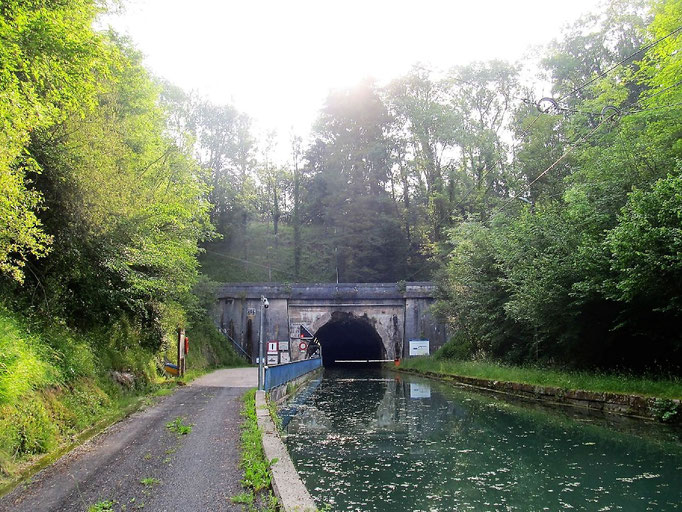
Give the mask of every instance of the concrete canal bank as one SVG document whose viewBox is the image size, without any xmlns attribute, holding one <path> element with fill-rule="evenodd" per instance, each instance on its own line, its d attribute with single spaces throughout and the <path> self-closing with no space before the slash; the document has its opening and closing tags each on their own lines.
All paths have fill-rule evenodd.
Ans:
<svg viewBox="0 0 682 512">
<path fill-rule="evenodd" d="M 663 399 L 630 394 L 578 390 L 513 382 L 453 375 L 435 372 L 412 369 L 398 368 L 398 372 L 419 375 L 475 389 L 531 400 L 544 402 L 549 404 L 580 408 L 612 414 L 659 421 L 663 420 L 678 424 L 682 423 L 682 404 L 680 399 Z"/>
<path fill-rule="evenodd" d="M 280 502 L 282 509 L 286 512 L 315 512 L 317 508 L 310 494 L 298 474 L 296 469 L 280 436 L 280 432 L 271 415 L 269 402 L 275 404 L 285 400 L 301 386 L 316 376 L 321 372 L 321 359 L 309 359 L 265 368 L 264 386 L 267 391 L 261 390 L 256 392 L 255 401 L 258 426 L 261 431 L 263 448 L 266 460 L 273 461 L 270 468 L 273 491 Z"/>
</svg>

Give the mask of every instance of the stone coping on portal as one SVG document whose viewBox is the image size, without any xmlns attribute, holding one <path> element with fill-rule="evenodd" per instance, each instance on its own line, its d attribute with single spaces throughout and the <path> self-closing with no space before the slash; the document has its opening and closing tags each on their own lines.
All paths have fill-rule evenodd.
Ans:
<svg viewBox="0 0 682 512">
<path fill-rule="evenodd" d="M 255 401 L 257 420 L 262 436 L 262 443 L 266 459 L 269 461 L 276 460 L 270 467 L 273 491 L 280 501 L 282 509 L 286 512 L 317 512 L 317 507 L 295 468 L 286 448 L 280 437 L 278 430 L 270 416 L 270 412 L 267 405 L 265 392 L 259 389 L 256 393 Z"/>
<path fill-rule="evenodd" d="M 436 287 L 432 282 L 408 282 L 404 283 L 225 283 L 218 288 L 217 299 L 258 299 L 263 295 L 271 299 L 314 300 L 373 300 L 390 299 L 421 298 L 431 299 L 435 297 Z"/>
<path fill-rule="evenodd" d="M 529 399 L 543 401 L 548 403 L 581 408 L 650 420 L 661 420 L 666 411 L 671 413 L 669 423 L 682 423 L 682 401 L 678 399 L 661 399 L 636 395 L 607 392 L 600 392 L 566 389 L 557 387 L 461 376 L 402 368 L 395 371 L 420 375 L 441 380 L 452 382 L 469 387 Z"/>
</svg>

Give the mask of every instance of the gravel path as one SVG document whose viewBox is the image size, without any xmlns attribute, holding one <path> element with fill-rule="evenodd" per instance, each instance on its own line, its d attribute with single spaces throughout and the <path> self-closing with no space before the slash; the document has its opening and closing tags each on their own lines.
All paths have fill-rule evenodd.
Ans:
<svg viewBox="0 0 682 512">
<path fill-rule="evenodd" d="M 154 406 L 134 414 L 69 453 L 0 500 L 0 511 L 87 511 L 90 506 L 107 501 L 114 501 L 113 511 L 240 511 L 242 507 L 231 503 L 230 498 L 242 491 L 239 482 L 243 475 L 238 467 L 241 397 L 247 388 L 255 387 L 257 383 L 257 369 L 253 368 L 219 370 L 195 380 L 191 385 L 181 388 Z M 180 435 L 166 428 L 166 424 L 182 417 L 182 423 L 193 425 L 188 435 Z M 140 482 L 146 478 L 146 485 Z"/>
</svg>

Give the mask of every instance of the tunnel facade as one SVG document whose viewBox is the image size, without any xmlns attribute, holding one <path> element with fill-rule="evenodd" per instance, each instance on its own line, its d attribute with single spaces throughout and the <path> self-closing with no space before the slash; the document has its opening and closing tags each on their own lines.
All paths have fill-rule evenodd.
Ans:
<svg viewBox="0 0 682 512">
<path fill-rule="evenodd" d="M 315 332 L 315 338 L 320 343 L 323 363 L 326 367 L 353 362 L 375 363 L 387 359 L 384 342 L 367 315 L 357 316 L 352 313 L 338 312 L 333 313 L 331 319 Z"/>
<path fill-rule="evenodd" d="M 219 287 L 214 315 L 216 323 L 222 332 L 249 355 L 254 363 L 257 357 L 261 313 L 260 296 L 268 297 L 270 306 L 263 310 L 263 342 L 278 341 L 280 349 L 279 363 L 306 358 L 306 348 L 310 337 L 316 336 L 321 340 L 323 353 L 330 346 L 325 363 L 338 359 L 391 359 L 408 357 L 408 341 L 414 339 L 429 340 L 431 354 L 447 340 L 445 326 L 438 322 L 430 312 L 434 299 L 435 286 L 430 283 L 406 283 L 401 286 L 393 283 L 296 284 L 292 285 L 280 284 L 236 283 Z"/>
</svg>

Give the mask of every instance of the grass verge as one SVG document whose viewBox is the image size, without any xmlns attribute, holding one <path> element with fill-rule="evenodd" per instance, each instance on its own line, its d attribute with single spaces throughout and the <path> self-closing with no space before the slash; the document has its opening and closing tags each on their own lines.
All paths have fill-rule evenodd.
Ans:
<svg viewBox="0 0 682 512">
<path fill-rule="evenodd" d="M 666 399 L 682 399 L 682 381 L 676 378 L 662 379 L 655 379 L 623 374 L 598 373 L 583 371 L 564 371 L 550 368 L 522 367 L 484 361 L 465 361 L 441 359 L 432 356 L 405 360 L 401 364 L 402 368 L 425 372 L 433 372 L 447 375 L 513 382 L 542 386 L 551 386 L 568 390 L 580 390 L 598 392 L 607 392 L 637 395 Z"/>
<path fill-rule="evenodd" d="M 244 418 L 241 428 L 241 451 L 240 466 L 244 472 L 244 476 L 241 482 L 244 491 L 232 498 L 233 503 L 241 504 L 247 512 L 259 511 L 266 512 L 274 512 L 279 510 L 278 500 L 272 493 L 271 488 L 270 462 L 266 460 L 262 445 L 262 433 L 257 422 L 255 399 L 255 389 L 247 392 L 243 398 L 243 406 L 241 414 Z"/>
<path fill-rule="evenodd" d="M 175 387 L 215 368 L 242 365 L 237 356 L 206 317 L 194 323 L 196 329 L 188 331 L 192 337 L 192 359 L 187 361 L 191 369 L 183 379 L 167 379 L 160 373 L 162 352 L 143 348 L 144 333 L 123 319 L 107 327 L 80 331 L 68 327 L 57 319 L 36 319 L 8 309 L 0 301 L 0 497 L 18 484 L 62 455 L 140 407 L 152 403 L 156 397 L 172 393 Z"/>
</svg>

